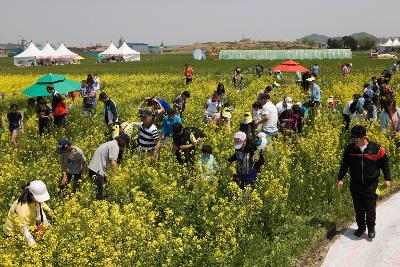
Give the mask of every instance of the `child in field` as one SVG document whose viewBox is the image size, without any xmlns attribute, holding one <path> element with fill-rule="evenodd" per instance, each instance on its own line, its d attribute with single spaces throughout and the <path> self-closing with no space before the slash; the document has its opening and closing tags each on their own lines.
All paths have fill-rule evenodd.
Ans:
<svg viewBox="0 0 400 267">
<path fill-rule="evenodd" d="M 213 175 L 218 169 L 219 171 L 219 167 L 213 155 L 212 154 L 212 147 L 208 145 L 204 145 L 202 148 L 202 153 L 200 158 L 199 161 L 200 170 L 203 178 L 204 179 L 208 181 L 212 181 L 213 179 Z"/>
<path fill-rule="evenodd" d="M 45 99 L 43 98 L 41 98 L 38 102 L 37 112 L 39 127 L 39 133 L 41 137 L 45 131 L 46 133 L 50 133 L 51 117 L 51 109 L 47 104 Z"/>
<path fill-rule="evenodd" d="M 23 124 L 22 120 L 23 118 L 21 112 L 18 111 L 18 106 L 15 104 L 11 104 L 10 110 L 8 114 L 7 115 L 7 119 L 9 124 L 10 138 L 10 142 L 16 147 L 18 147 L 17 136 L 20 130 L 23 131 Z"/>
</svg>

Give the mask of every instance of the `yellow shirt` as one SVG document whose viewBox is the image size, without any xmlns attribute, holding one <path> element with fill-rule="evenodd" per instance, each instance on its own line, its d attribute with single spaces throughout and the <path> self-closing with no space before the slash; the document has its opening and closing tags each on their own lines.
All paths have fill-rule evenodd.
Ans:
<svg viewBox="0 0 400 267">
<path fill-rule="evenodd" d="M 40 214 L 37 214 L 39 203 L 18 203 L 17 199 L 12 205 L 8 213 L 6 222 L 3 229 L 6 235 L 16 235 L 23 234 L 24 230 L 22 229 L 26 227 L 27 229 L 31 226 L 36 226 L 38 217 L 40 221 Z M 42 212 L 45 211 L 51 213 L 51 209 L 45 203 L 41 203 Z"/>
</svg>

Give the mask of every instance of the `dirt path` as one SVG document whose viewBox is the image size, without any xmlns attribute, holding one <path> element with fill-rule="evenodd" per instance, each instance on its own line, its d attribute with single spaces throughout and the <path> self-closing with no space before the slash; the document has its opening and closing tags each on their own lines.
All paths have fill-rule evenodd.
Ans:
<svg viewBox="0 0 400 267">
<path fill-rule="evenodd" d="M 322 265 L 326 267 L 341 266 L 400 266 L 400 193 L 398 193 L 379 205 L 377 209 L 376 232 L 376 237 L 370 240 L 365 233 L 360 239 L 352 234 L 357 227 L 355 223 L 350 226 L 333 244 L 330 248 L 326 256 Z"/>
</svg>

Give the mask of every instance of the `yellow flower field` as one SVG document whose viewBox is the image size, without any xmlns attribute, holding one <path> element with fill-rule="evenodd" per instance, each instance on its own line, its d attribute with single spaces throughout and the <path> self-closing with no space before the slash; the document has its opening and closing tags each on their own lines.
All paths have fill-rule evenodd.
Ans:
<svg viewBox="0 0 400 267">
<path fill-rule="evenodd" d="M 108 140 L 102 114 L 103 104 L 99 102 L 96 116 L 87 120 L 83 116 L 81 99 L 68 102 L 71 111 L 68 128 L 45 138 L 39 139 L 35 116 L 27 119 L 25 133 L 19 135 L 20 149 L 15 149 L 9 144 L 7 127 L 0 140 L 0 218 L 3 225 L 10 204 L 19 196 L 22 186 L 34 178 L 45 181 L 51 197 L 48 203 L 55 213 L 50 220 L 53 226 L 35 248 L 27 245 L 22 238 L 0 238 L 0 263 L 5 266 L 212 266 L 220 265 L 271 266 L 287 266 L 311 244 L 326 233 L 326 229 L 339 220 L 352 217 L 353 212 L 349 192 L 337 193 L 335 183 L 343 149 L 348 139 L 347 133 L 342 133 L 341 108 L 337 114 L 330 114 L 323 108 L 321 117 L 304 129 L 304 137 L 295 145 L 281 136 L 266 153 L 267 162 L 259 175 L 255 190 L 240 190 L 232 180 L 235 169 L 227 166 L 227 159 L 234 152 L 232 137 L 238 126 L 244 112 L 249 111 L 260 90 L 273 81 L 270 77 L 255 78 L 248 76 L 244 93 L 237 92 L 231 84 L 229 75 L 220 81 L 211 76 L 196 77 L 188 89 L 192 96 L 188 100 L 184 124 L 204 129 L 208 137 L 203 142 L 211 145 L 221 168 L 212 182 L 204 181 L 198 172 L 192 174 L 178 163 L 169 144 L 162 147 L 160 160 L 154 164 L 146 160 L 142 162 L 134 151 L 124 154 L 124 160 L 117 172 L 108 174 L 107 190 L 109 194 L 108 201 L 95 201 L 95 185 L 86 175 L 78 194 L 59 193 L 58 185 L 61 177 L 61 171 L 55 151 L 57 138 L 65 136 L 84 151 L 89 161 L 98 145 Z M 100 76 L 102 89 L 117 103 L 120 119 L 124 121 L 139 121 L 136 108 L 145 96 L 155 95 L 171 103 L 174 97 L 186 89 L 182 76 L 141 74 L 129 75 L 105 74 Z M 203 124 L 203 107 L 219 81 L 225 84 L 230 104 L 234 107 L 231 129 L 219 129 Z M 373 73 L 355 74 L 345 81 L 332 71 L 317 82 L 323 91 L 322 104 L 331 94 L 346 104 L 355 92 L 360 92 Z M 35 82 L 37 75 L 0 75 L 0 91 L 7 94 L 0 101 L 3 121 L 10 104 L 17 103 L 22 110 L 28 97 L 13 94 Z M 369 129 L 368 136 L 382 145 L 390 157 L 393 177 L 397 178 L 399 153 L 393 141 L 380 132 L 379 125 L 374 123 Z M 295 102 L 304 100 L 302 90 L 295 85 L 288 85 L 272 92 L 273 103 L 281 101 L 284 96 L 291 96 Z M 86 76 L 68 75 L 69 79 L 80 81 Z"/>
</svg>

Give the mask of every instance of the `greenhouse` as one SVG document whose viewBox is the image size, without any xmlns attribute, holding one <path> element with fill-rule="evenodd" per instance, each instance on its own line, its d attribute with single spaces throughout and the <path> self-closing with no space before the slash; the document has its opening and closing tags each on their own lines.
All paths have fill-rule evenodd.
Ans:
<svg viewBox="0 0 400 267">
<path fill-rule="evenodd" d="M 297 59 L 352 59 L 352 53 L 351 49 L 298 49 L 296 50 L 221 50 L 219 54 L 219 59 L 244 59 L 267 60 L 274 60 Z"/>
</svg>

